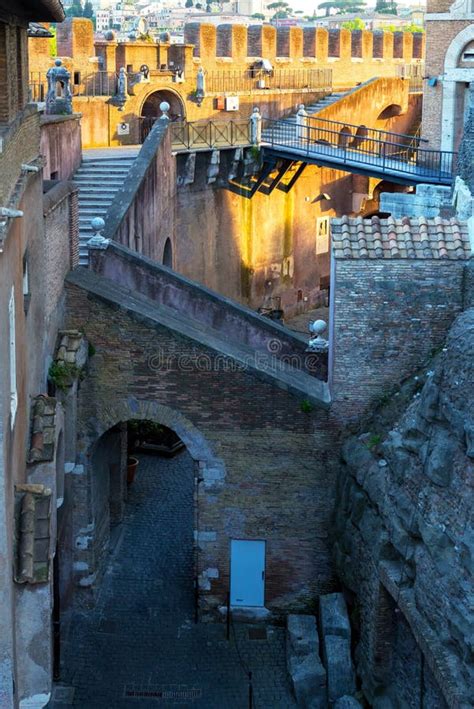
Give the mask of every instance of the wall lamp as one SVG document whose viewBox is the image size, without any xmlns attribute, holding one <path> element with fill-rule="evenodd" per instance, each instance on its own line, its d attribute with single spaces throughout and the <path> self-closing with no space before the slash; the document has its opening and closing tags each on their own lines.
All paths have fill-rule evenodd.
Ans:
<svg viewBox="0 0 474 709">
<path fill-rule="evenodd" d="M 323 200 L 327 201 L 331 201 L 331 199 L 332 199 L 330 195 L 326 193 L 322 193 L 320 194 L 312 200 L 312 202 L 313 204 Z"/>
</svg>

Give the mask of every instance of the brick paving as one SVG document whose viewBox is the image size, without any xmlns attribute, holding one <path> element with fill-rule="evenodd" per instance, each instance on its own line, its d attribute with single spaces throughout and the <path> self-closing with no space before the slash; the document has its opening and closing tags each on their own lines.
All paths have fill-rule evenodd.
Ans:
<svg viewBox="0 0 474 709">
<path fill-rule="evenodd" d="M 226 641 L 224 623 L 194 623 L 193 558 L 193 460 L 184 452 L 170 460 L 141 455 L 138 475 L 130 491 L 121 541 L 110 559 L 96 607 L 86 613 L 78 611 L 71 620 L 67 639 L 63 642 L 64 664 L 61 685 L 74 687 L 73 706 L 89 709 L 107 707 L 187 707 L 205 709 L 244 709 L 248 708 L 248 678 L 239 661 L 235 643 Z M 266 625 L 267 639 L 249 639 L 249 624 L 237 624 L 234 630 L 242 659 L 253 673 L 254 709 L 284 709 L 296 706 L 289 685 L 285 667 L 284 629 Z M 50 708 L 70 706 L 63 701 L 50 701 Z"/>
</svg>

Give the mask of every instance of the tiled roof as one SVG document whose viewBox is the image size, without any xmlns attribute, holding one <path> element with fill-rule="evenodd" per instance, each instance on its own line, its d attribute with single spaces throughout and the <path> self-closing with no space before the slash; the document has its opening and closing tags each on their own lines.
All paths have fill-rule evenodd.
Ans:
<svg viewBox="0 0 474 709">
<path fill-rule="evenodd" d="M 336 258 L 359 259 L 441 259 L 457 260 L 471 258 L 471 249 L 467 223 L 462 222 L 455 218 L 445 219 L 438 217 L 431 219 L 423 217 L 405 217 L 397 219 L 390 217 L 382 219 L 376 216 L 366 219 L 361 217 L 351 218 L 344 216 L 331 219 L 332 244 Z"/>
</svg>

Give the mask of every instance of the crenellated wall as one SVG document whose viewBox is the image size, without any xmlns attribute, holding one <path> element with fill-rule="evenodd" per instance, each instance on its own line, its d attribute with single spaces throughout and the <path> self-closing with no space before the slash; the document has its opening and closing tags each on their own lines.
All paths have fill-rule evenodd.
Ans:
<svg viewBox="0 0 474 709">
<path fill-rule="evenodd" d="M 222 68 L 232 59 L 232 71 L 246 67 L 258 58 L 265 58 L 278 68 L 307 68 L 315 65 L 332 66 L 334 70 L 334 82 L 336 86 L 350 86 L 374 76 L 388 76 L 396 74 L 400 64 L 420 63 L 424 55 L 424 37 L 423 33 L 391 32 L 337 29 L 285 27 L 278 28 L 268 25 L 245 26 L 224 24 L 218 26 L 200 23 L 190 23 L 185 26 L 185 45 L 194 45 L 194 55 L 206 71 Z M 354 75 L 354 64 L 361 64 Z"/>
</svg>

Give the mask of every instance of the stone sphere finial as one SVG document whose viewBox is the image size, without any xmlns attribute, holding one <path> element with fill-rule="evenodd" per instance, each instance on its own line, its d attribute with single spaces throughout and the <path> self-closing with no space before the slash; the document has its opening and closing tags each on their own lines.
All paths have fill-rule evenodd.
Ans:
<svg viewBox="0 0 474 709">
<path fill-rule="evenodd" d="M 98 235 L 102 232 L 105 227 L 105 221 L 100 217 L 96 217 L 91 220 L 91 225 L 93 232 L 94 230 L 94 235 Z"/>
<path fill-rule="evenodd" d="M 170 109 L 170 104 L 166 101 L 162 101 L 159 106 L 160 109 L 162 113 L 161 119 L 168 119 L 168 112 Z"/>
<path fill-rule="evenodd" d="M 327 329 L 327 325 L 325 321 L 321 319 L 320 319 L 310 322 L 308 327 L 310 332 L 315 335 L 320 335 Z"/>
</svg>

